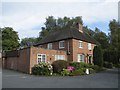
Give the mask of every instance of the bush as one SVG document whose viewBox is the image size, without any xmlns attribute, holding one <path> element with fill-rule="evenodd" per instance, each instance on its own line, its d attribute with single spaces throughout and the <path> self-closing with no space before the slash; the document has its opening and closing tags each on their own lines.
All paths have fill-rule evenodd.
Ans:
<svg viewBox="0 0 120 90">
<path fill-rule="evenodd" d="M 76 71 L 78 69 L 85 68 L 89 68 L 89 64 L 88 64 L 84 62 L 72 62 L 70 63 L 69 64 L 69 65 L 75 67 Z"/>
<path fill-rule="evenodd" d="M 32 69 L 32 74 L 37 75 L 51 75 L 52 71 L 52 68 L 50 64 L 45 63 L 41 62 L 41 63 L 34 65 L 34 67 Z"/>
<path fill-rule="evenodd" d="M 103 66 L 107 68 L 113 68 L 113 64 L 109 62 L 104 62 Z"/>
<path fill-rule="evenodd" d="M 114 67 L 119 68 L 120 68 L 120 64 L 114 64 Z"/>
<path fill-rule="evenodd" d="M 93 68 L 89 68 L 89 72 L 90 74 L 95 73 L 95 70 Z"/>
<path fill-rule="evenodd" d="M 103 54 L 102 50 L 100 46 L 95 46 L 94 50 L 93 51 L 93 59 L 94 65 L 99 65 L 97 66 L 103 67 Z"/>
<path fill-rule="evenodd" d="M 69 74 L 72 76 L 85 75 L 85 72 L 81 69 L 77 69 L 79 70 L 76 70 Z"/>
<path fill-rule="evenodd" d="M 64 60 L 56 60 L 58 61 L 54 61 L 52 64 L 53 68 L 53 72 L 56 73 L 62 74 L 61 73 L 61 72 L 63 69 L 67 69 L 68 65 L 68 62 Z"/>
<path fill-rule="evenodd" d="M 102 68 L 97 65 L 93 65 L 95 66 L 91 68 L 94 70 L 96 71 L 94 72 L 99 72 L 103 70 Z"/>
<path fill-rule="evenodd" d="M 63 71 L 61 73 L 62 76 L 68 76 L 70 73 L 71 72 L 67 69 L 63 69 Z"/>
</svg>

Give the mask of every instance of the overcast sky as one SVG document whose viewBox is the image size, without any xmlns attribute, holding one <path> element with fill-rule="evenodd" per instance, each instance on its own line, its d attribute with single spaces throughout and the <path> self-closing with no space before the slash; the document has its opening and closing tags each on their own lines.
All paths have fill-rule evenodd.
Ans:
<svg viewBox="0 0 120 90">
<path fill-rule="evenodd" d="M 86 27 L 86 25 L 90 28 L 94 30 L 96 26 L 97 27 L 101 30 L 106 33 L 108 33 L 109 30 L 108 25 L 110 20 L 115 19 L 117 20 L 118 18 L 118 2 L 119 0 L 79 0 L 29 0 L 19 1 L 15 2 L 15 0 L 2 0 L 2 2 L 0 5 L 1 8 L 2 6 L 2 13 L 0 16 L 3 18 L 0 18 L 0 27 L 13 27 L 14 30 L 18 32 L 20 39 L 22 38 L 29 37 L 37 37 L 39 32 L 41 31 L 41 27 L 44 26 L 45 19 L 49 16 L 54 16 L 55 18 L 62 17 L 66 16 L 71 18 L 74 17 L 78 16 L 82 16 L 83 22 Z"/>
</svg>

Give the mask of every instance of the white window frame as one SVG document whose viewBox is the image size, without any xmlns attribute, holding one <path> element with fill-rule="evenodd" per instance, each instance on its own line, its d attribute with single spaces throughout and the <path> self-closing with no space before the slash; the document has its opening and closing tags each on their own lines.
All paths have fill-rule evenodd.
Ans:
<svg viewBox="0 0 120 90">
<path fill-rule="evenodd" d="M 55 60 L 65 60 L 65 55 L 55 55 Z"/>
<path fill-rule="evenodd" d="M 86 62 L 84 61 L 85 59 L 85 55 L 83 54 L 78 54 L 77 58 L 78 60 L 78 62 Z"/>
<path fill-rule="evenodd" d="M 42 58 L 43 59 L 42 55 L 43 56 L 44 55 L 45 55 L 45 61 L 44 62 L 46 62 L 46 58 L 46 54 L 42 54 L 37 54 L 37 65 L 39 63 L 39 59 L 40 57 L 41 59 L 40 63 L 41 62 L 43 62 Z M 41 57 L 39 56 L 40 55 L 41 55 Z"/>
<path fill-rule="evenodd" d="M 65 48 L 65 41 L 59 41 L 59 46 L 60 50 L 61 48 Z M 61 43 L 64 43 L 63 47 L 62 45 L 61 47 Z"/>
<path fill-rule="evenodd" d="M 48 49 L 52 49 L 52 43 L 48 43 L 47 47 Z"/>
<path fill-rule="evenodd" d="M 92 48 L 92 44 L 90 43 L 88 43 L 88 50 L 91 50 Z"/>
<path fill-rule="evenodd" d="M 83 41 L 79 41 L 79 48 L 83 48 Z"/>
</svg>

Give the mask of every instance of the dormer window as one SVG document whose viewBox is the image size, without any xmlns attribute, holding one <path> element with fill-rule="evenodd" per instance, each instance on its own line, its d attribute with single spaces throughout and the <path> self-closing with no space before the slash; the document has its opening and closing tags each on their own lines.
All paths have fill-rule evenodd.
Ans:
<svg viewBox="0 0 120 90">
<path fill-rule="evenodd" d="M 47 45 L 48 49 L 52 49 L 52 43 L 48 43 L 48 47 Z"/>
<path fill-rule="evenodd" d="M 88 50 L 91 50 L 92 48 L 92 47 L 91 43 L 88 43 Z"/>
<path fill-rule="evenodd" d="M 64 41 L 60 41 L 59 44 L 59 48 L 64 48 L 66 46 L 64 44 L 66 43 Z"/>
<path fill-rule="evenodd" d="M 83 41 L 79 41 L 79 48 L 83 48 Z"/>
</svg>

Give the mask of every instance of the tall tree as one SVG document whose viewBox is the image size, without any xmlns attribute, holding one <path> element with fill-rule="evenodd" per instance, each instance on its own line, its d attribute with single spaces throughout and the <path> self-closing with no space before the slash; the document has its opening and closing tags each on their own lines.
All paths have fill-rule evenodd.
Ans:
<svg viewBox="0 0 120 90">
<path fill-rule="evenodd" d="M 16 50 L 19 46 L 19 40 L 18 33 L 17 32 L 12 29 L 14 28 L 8 27 L 4 27 L 6 28 L 1 28 L 2 32 L 2 49 L 3 51 Z"/>
<path fill-rule="evenodd" d="M 25 38 L 23 39 L 22 39 L 20 44 L 22 48 L 23 47 L 26 47 L 31 46 L 37 42 L 37 38 Z"/>
<path fill-rule="evenodd" d="M 97 28 L 95 28 L 95 31 L 94 38 L 97 42 L 98 41 L 101 46 L 102 49 L 104 49 L 108 48 L 109 44 L 109 39 L 107 35 L 103 32 L 101 31 Z"/>
<path fill-rule="evenodd" d="M 57 19 L 56 19 L 52 16 L 48 16 L 50 17 L 46 18 L 45 27 L 42 27 L 42 31 L 40 33 L 39 38 L 43 38 L 48 35 L 48 33 L 54 30 L 59 30 L 72 27 L 76 27 L 75 26 L 76 23 L 80 23 L 83 24 L 82 18 L 80 17 L 71 18 L 67 17 L 60 18 L 60 17 Z"/>
<path fill-rule="evenodd" d="M 112 60 L 109 61 L 111 61 L 115 64 L 117 64 L 119 62 L 120 64 L 120 26 L 118 22 L 114 19 L 111 21 L 110 20 L 109 26 L 110 34 L 109 32 L 110 42 L 110 46 L 108 52 L 109 55 L 107 56 L 110 56 Z"/>
</svg>

